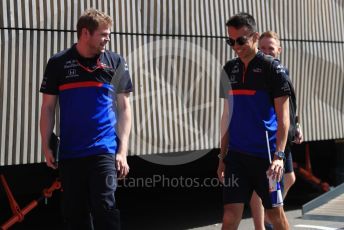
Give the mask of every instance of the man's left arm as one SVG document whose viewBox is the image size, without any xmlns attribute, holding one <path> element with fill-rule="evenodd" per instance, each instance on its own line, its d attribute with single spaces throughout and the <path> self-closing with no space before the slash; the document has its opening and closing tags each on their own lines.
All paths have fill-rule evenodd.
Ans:
<svg viewBox="0 0 344 230">
<path fill-rule="evenodd" d="M 116 166 L 119 173 L 119 178 L 123 178 L 127 175 L 129 171 L 129 167 L 127 161 L 128 144 L 130 131 L 131 129 L 131 110 L 129 98 L 129 93 L 121 93 L 117 94 L 117 108 L 118 120 L 117 129 L 119 140 L 119 147 L 116 156 Z"/>
<path fill-rule="evenodd" d="M 274 99 L 274 103 L 275 109 L 277 116 L 277 122 L 278 124 L 276 138 L 276 152 L 280 151 L 284 152 L 288 136 L 288 132 L 290 123 L 289 118 L 289 96 L 282 96 Z M 283 174 L 283 172 L 284 164 L 283 159 L 279 159 L 275 154 L 272 162 L 270 166 L 268 174 L 273 175 L 273 179 L 277 179 L 280 180 Z"/>
</svg>

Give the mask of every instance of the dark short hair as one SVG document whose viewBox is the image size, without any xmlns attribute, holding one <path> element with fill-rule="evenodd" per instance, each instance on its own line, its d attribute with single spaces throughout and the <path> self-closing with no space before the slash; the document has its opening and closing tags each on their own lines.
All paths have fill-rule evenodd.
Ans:
<svg viewBox="0 0 344 230">
<path fill-rule="evenodd" d="M 251 31 L 254 32 L 258 31 L 257 30 L 257 28 L 255 20 L 253 16 L 247 13 L 243 12 L 242 12 L 233 16 L 226 22 L 226 26 L 229 27 L 233 27 L 237 29 L 239 29 L 245 26 Z"/>
<path fill-rule="evenodd" d="M 80 38 L 82 29 L 85 28 L 92 34 L 97 28 L 98 30 L 99 25 L 104 24 L 110 27 L 112 26 L 112 21 L 111 17 L 100 11 L 95 9 L 87 9 L 80 17 L 78 20 L 77 25 L 77 35 L 78 39 Z"/>
</svg>

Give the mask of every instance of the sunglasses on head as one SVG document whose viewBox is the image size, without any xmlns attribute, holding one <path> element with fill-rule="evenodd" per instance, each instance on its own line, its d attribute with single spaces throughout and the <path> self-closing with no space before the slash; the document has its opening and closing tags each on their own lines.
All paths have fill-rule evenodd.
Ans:
<svg viewBox="0 0 344 230">
<path fill-rule="evenodd" d="M 252 33 L 248 36 L 242 36 L 238 38 L 235 40 L 231 38 L 228 38 L 226 41 L 226 43 L 230 46 L 234 46 L 236 44 L 241 46 L 247 43 L 248 39 L 254 34 L 254 32 Z"/>
</svg>

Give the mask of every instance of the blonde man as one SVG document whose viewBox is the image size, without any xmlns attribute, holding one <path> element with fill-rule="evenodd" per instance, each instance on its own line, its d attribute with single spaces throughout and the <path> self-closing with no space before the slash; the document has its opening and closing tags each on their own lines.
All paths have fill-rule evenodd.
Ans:
<svg viewBox="0 0 344 230">
<path fill-rule="evenodd" d="M 40 127 L 44 154 L 48 166 L 55 169 L 59 168 L 63 191 L 64 214 L 68 224 L 68 229 L 80 229 L 115 230 L 119 229 L 119 212 L 116 208 L 114 195 L 117 185 L 117 177 L 125 177 L 129 170 L 127 162 L 128 141 L 131 124 L 131 115 L 129 99 L 129 94 L 132 90 L 132 82 L 124 59 L 119 55 L 104 48 L 110 40 L 111 17 L 95 9 L 91 9 L 84 12 L 78 21 L 77 26 L 78 42 L 68 49 L 58 53 L 48 60 L 40 90 L 43 94 Z M 60 158 L 58 167 L 49 145 L 49 139 L 53 131 L 56 103 L 59 102 L 60 110 Z"/>
</svg>

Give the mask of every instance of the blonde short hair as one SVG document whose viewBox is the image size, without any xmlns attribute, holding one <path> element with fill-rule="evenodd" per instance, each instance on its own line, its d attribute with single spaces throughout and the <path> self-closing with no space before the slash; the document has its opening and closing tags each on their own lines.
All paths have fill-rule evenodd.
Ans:
<svg viewBox="0 0 344 230">
<path fill-rule="evenodd" d="M 85 28 L 92 34 L 99 26 L 103 24 L 110 27 L 112 26 L 112 20 L 110 16 L 96 9 L 87 9 L 80 17 L 78 20 L 77 25 L 77 35 L 78 39 L 80 38 L 82 29 Z"/>
<path fill-rule="evenodd" d="M 262 33 L 259 38 L 259 41 L 263 39 L 264 38 L 272 38 L 276 40 L 279 46 L 280 46 L 280 41 L 279 37 L 277 33 L 273 31 L 267 31 L 263 33 Z"/>
</svg>

